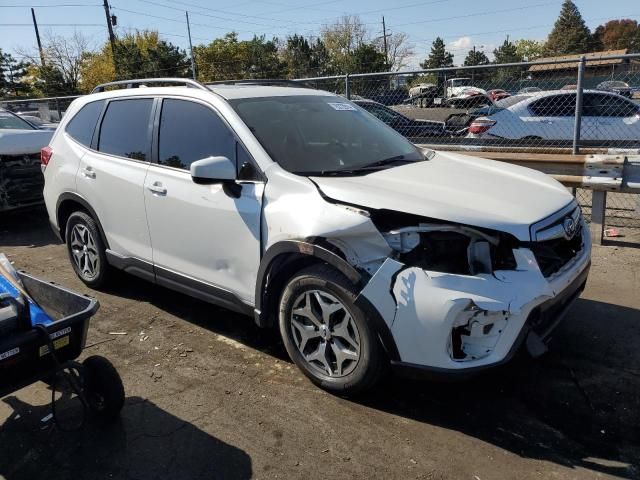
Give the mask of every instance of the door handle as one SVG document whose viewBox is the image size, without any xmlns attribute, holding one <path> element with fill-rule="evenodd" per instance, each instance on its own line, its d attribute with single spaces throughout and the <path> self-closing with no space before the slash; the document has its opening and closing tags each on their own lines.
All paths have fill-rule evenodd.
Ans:
<svg viewBox="0 0 640 480">
<path fill-rule="evenodd" d="M 96 178 L 96 174 L 91 167 L 90 168 L 89 166 L 82 169 L 81 172 L 83 176 L 90 179 L 94 179 Z"/>
<path fill-rule="evenodd" d="M 163 187 L 161 182 L 154 182 L 153 184 L 148 186 L 148 190 L 157 195 L 162 195 L 162 196 L 166 195 L 167 191 L 168 190 L 164 187 Z"/>
</svg>

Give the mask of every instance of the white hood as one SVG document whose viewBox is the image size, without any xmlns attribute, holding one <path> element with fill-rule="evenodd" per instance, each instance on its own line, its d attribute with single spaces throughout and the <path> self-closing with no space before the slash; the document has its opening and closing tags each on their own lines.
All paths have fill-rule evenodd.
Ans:
<svg viewBox="0 0 640 480">
<path fill-rule="evenodd" d="M 448 152 L 438 152 L 431 160 L 390 168 L 362 176 L 348 177 L 313 177 L 312 179 L 326 196 L 337 201 L 375 209 L 385 209 L 506 232 L 523 241 L 530 240 L 529 226 L 551 215 L 571 203 L 573 198 L 564 186 L 545 174 L 529 169 L 500 162 L 461 155 Z"/>
</svg>

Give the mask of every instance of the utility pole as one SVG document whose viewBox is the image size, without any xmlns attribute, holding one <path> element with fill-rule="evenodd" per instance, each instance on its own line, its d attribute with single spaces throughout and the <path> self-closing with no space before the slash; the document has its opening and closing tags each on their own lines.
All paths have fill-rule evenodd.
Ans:
<svg viewBox="0 0 640 480">
<path fill-rule="evenodd" d="M 109 39 L 111 46 L 112 53 L 115 72 L 117 77 L 119 73 L 118 64 L 116 57 L 115 36 L 113 30 L 112 19 L 110 13 L 110 9 L 109 5 L 108 0 L 103 0 L 103 4 L 105 12 L 107 24 L 109 35 Z"/>
<path fill-rule="evenodd" d="M 41 62 L 42 67 L 46 66 L 45 65 L 45 58 L 42 46 L 38 28 L 34 8 L 31 8 L 32 17 L 38 46 Z"/>
<path fill-rule="evenodd" d="M 190 48 L 190 52 L 192 71 L 193 80 L 196 80 L 196 66 L 195 62 L 193 49 L 191 37 L 190 26 L 188 11 L 186 11 L 185 10 L 188 33 L 189 44 Z"/>
<path fill-rule="evenodd" d="M 390 70 L 389 66 L 388 51 L 386 28 L 385 19 L 383 15 L 382 17 L 383 33 L 384 53 L 385 57 L 385 61 L 387 68 L 387 70 Z"/>
</svg>

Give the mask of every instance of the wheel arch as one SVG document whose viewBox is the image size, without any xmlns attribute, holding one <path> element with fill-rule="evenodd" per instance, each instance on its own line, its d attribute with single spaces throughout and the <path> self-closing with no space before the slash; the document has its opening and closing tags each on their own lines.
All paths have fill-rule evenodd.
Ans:
<svg viewBox="0 0 640 480">
<path fill-rule="evenodd" d="M 76 211 L 83 211 L 90 215 L 93 218 L 97 225 L 103 242 L 106 248 L 109 249 L 109 244 L 101 223 L 95 211 L 85 199 L 76 193 L 68 192 L 64 192 L 58 199 L 56 207 L 56 220 L 61 240 L 66 242 L 66 225 L 69 217 Z"/>
<path fill-rule="evenodd" d="M 360 291 L 370 279 L 368 275 L 360 272 L 337 252 L 322 238 L 304 240 L 288 240 L 276 243 L 267 250 L 262 258 L 256 281 L 254 317 L 258 326 L 265 328 L 272 327 L 277 324 L 277 313 L 278 301 L 287 282 L 298 270 L 317 263 L 325 263 L 341 272 Z M 375 330 L 390 360 L 399 360 L 400 356 L 395 341 L 388 325 L 375 308 L 364 296 L 358 295 L 357 305 L 365 311 Z"/>
</svg>

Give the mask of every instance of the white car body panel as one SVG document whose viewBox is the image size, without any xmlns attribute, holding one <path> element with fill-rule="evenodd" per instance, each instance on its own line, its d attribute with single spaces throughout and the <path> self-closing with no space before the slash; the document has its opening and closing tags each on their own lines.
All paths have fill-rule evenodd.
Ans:
<svg viewBox="0 0 640 480">
<path fill-rule="evenodd" d="M 530 240 L 529 225 L 563 208 L 572 201 L 572 197 L 563 186 L 546 175 L 532 170 L 495 161 L 482 160 L 448 152 L 438 152 L 434 158 L 428 161 L 398 167 L 362 176 L 333 178 L 321 177 L 313 178 L 324 194 L 335 200 L 377 209 L 387 209 L 419 215 L 430 218 L 450 221 L 508 232 L 522 240 Z"/>
<path fill-rule="evenodd" d="M 243 300 L 249 303 L 253 302 L 255 282 L 260 259 L 260 226 L 263 183 L 243 183 L 241 198 L 233 198 L 223 191 L 223 184 L 196 185 L 188 172 L 169 167 L 150 165 L 145 182 L 144 199 L 151 238 L 154 265 L 174 272 L 185 273 L 195 279 L 234 293 Z M 166 194 L 158 194 L 149 189 L 154 186 L 166 189 Z"/>
</svg>

